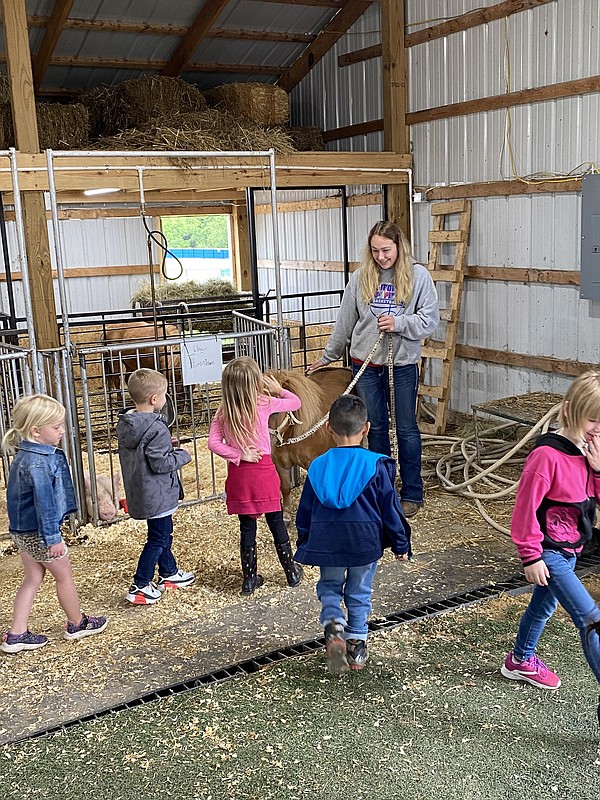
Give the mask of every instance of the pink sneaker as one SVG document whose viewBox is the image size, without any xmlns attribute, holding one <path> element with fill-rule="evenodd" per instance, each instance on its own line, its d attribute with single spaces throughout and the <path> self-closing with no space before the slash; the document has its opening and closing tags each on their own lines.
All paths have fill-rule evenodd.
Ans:
<svg viewBox="0 0 600 800">
<path fill-rule="evenodd" d="M 513 680 L 518 680 L 526 682 L 541 689 L 551 690 L 555 690 L 560 686 L 561 681 L 558 675 L 554 673 L 535 655 L 524 661 L 518 662 L 513 659 L 513 654 L 511 650 L 507 655 L 504 663 L 501 668 L 501 672 L 504 677 Z"/>
</svg>

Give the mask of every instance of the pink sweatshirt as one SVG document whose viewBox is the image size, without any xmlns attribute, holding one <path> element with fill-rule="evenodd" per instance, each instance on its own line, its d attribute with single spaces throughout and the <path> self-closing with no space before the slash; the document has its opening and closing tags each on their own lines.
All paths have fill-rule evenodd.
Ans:
<svg viewBox="0 0 600 800">
<path fill-rule="evenodd" d="M 580 449 L 563 436 L 552 433 L 541 437 L 527 458 L 519 484 L 511 524 L 511 536 L 525 567 L 541 559 L 543 549 L 563 550 L 570 553 L 578 553 L 591 536 L 597 501 L 600 497 L 600 473 L 593 472 Z"/>
<path fill-rule="evenodd" d="M 263 454 L 271 454 L 271 444 L 268 426 L 268 420 L 271 415 L 283 411 L 295 411 L 301 407 L 301 401 L 297 396 L 288 390 L 282 389 L 279 397 L 273 397 L 261 394 L 258 399 L 257 414 L 257 424 L 255 436 L 252 444 Z M 209 431 L 208 444 L 209 450 L 238 466 L 241 460 L 242 450 L 237 445 L 227 442 L 223 428 L 221 416 L 217 413 L 214 418 Z"/>
</svg>

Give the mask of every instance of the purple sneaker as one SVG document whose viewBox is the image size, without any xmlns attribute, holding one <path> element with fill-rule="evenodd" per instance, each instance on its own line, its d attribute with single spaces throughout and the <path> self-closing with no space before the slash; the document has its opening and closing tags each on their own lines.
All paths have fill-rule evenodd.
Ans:
<svg viewBox="0 0 600 800">
<path fill-rule="evenodd" d="M 560 686 L 561 681 L 558 675 L 554 673 L 535 655 L 524 661 L 518 662 L 514 660 L 512 651 L 509 652 L 501 669 L 501 673 L 505 677 L 512 680 L 520 680 L 542 689 L 551 690 L 555 690 Z"/>
<path fill-rule="evenodd" d="M 40 648 L 48 643 L 48 637 L 40 634 L 34 634 L 28 630 L 20 634 L 16 634 L 9 631 L 2 636 L 2 642 L 0 645 L 0 649 L 7 653 L 16 653 L 25 650 L 30 650 Z"/>
<path fill-rule="evenodd" d="M 74 640 L 82 638 L 102 632 L 106 628 L 108 621 L 106 617 L 96 617 L 88 616 L 84 614 L 79 625 L 75 625 L 70 622 L 65 625 L 65 631 L 64 638 L 68 640 Z"/>
</svg>

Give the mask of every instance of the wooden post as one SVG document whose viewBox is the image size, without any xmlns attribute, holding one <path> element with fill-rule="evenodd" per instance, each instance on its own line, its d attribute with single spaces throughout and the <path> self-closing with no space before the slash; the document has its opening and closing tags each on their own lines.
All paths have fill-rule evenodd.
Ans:
<svg viewBox="0 0 600 800">
<path fill-rule="evenodd" d="M 409 134 L 406 122 L 407 100 L 407 51 L 404 40 L 405 18 L 405 0 L 381 0 L 380 6 L 382 37 L 382 64 L 383 70 L 382 79 L 384 126 L 384 150 L 400 154 L 406 154 L 410 151 Z M 406 235 L 410 237 L 409 202 L 407 185 L 388 186 L 388 218 L 398 223 Z"/>
<path fill-rule="evenodd" d="M 59 346 L 59 341 L 44 197 L 42 192 L 24 192 L 22 201 L 31 298 L 33 323 L 38 347 L 42 349 Z M 16 148 L 23 153 L 40 153 L 39 144 L 25 4 L 25 0 L 4 0 L 4 29 L 12 114 Z"/>
<path fill-rule="evenodd" d="M 252 291 L 250 244 L 247 207 L 243 199 L 233 204 L 232 223 L 232 256 L 233 284 L 238 291 Z"/>
</svg>

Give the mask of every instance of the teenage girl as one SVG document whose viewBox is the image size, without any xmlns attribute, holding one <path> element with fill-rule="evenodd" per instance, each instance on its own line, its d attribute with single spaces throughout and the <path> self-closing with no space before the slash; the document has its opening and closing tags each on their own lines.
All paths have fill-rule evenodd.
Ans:
<svg viewBox="0 0 600 800">
<path fill-rule="evenodd" d="M 281 507 L 280 480 L 272 461 L 268 419 L 271 414 L 300 409 L 301 401 L 296 395 L 284 389 L 272 375 L 263 375 L 254 358 L 240 357 L 226 364 L 222 376 L 222 400 L 209 430 L 208 448 L 228 461 L 228 469 L 225 487 L 228 514 L 238 514 L 241 534 L 240 549 L 243 577 L 242 594 L 250 594 L 265 581 L 257 572 L 256 535 L 258 518 L 262 513 L 273 536 L 278 557 L 285 573 L 288 585 L 295 587 L 301 582 L 302 570 L 293 560 L 290 542 Z"/>
<path fill-rule="evenodd" d="M 106 617 L 93 617 L 82 614 L 65 543 L 62 538 L 60 527 L 65 516 L 77 510 L 73 484 L 65 455 L 58 447 L 65 431 L 65 408 L 52 397 L 36 394 L 19 400 L 13 408 L 13 425 L 3 437 L 2 446 L 6 453 L 16 455 L 11 464 L 7 487 L 7 507 L 11 537 L 21 557 L 25 576 L 15 596 L 11 629 L 2 637 L 0 649 L 8 653 L 39 648 L 48 643 L 48 636 L 30 632 L 28 626 L 29 618 L 37 592 L 47 571 L 51 573 L 55 581 L 58 600 L 67 617 L 64 635 L 65 639 L 77 639 L 102 632 L 108 624 Z"/>
<path fill-rule="evenodd" d="M 535 655 L 536 646 L 546 623 L 560 602 L 578 628 L 585 656 L 596 678 L 600 684 L 600 609 L 574 572 L 577 556 L 592 536 L 597 502 L 600 497 L 600 372 L 589 372 L 578 377 L 570 386 L 561 405 L 559 416 L 560 430 L 542 435 L 527 458 L 519 484 L 511 525 L 511 535 L 523 563 L 525 576 L 534 587 L 530 603 L 521 620 L 513 650 L 508 654 L 500 672 L 507 678 L 522 681 L 543 689 L 558 689 L 561 679 Z"/>
</svg>

